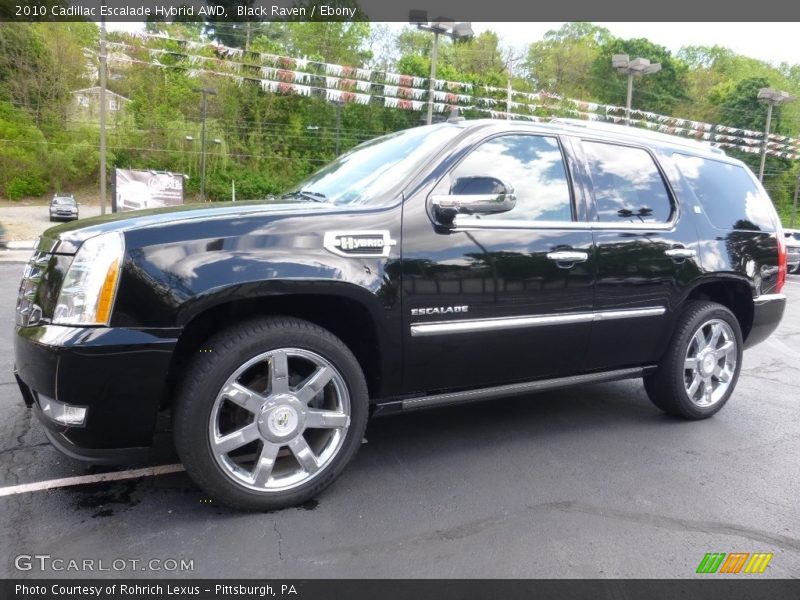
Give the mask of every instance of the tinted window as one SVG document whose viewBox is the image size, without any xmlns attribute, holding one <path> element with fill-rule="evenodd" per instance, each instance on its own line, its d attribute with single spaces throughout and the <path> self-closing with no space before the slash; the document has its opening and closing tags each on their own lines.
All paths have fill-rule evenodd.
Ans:
<svg viewBox="0 0 800 600">
<path fill-rule="evenodd" d="M 672 213 L 672 205 L 662 177 L 651 155 L 643 149 L 610 144 L 583 141 L 583 147 L 588 161 L 598 218 L 602 222 L 668 222 Z"/>
<path fill-rule="evenodd" d="M 551 221 L 572 221 L 572 214 L 570 189 L 562 155 L 557 140 L 552 137 L 529 135 L 505 135 L 485 142 L 472 151 L 450 175 L 451 194 L 470 187 L 466 183 L 481 177 L 484 182 L 493 178 L 513 187 L 517 200 L 515 208 L 508 212 L 489 215 L 493 219 L 505 219 Z"/>
<path fill-rule="evenodd" d="M 392 193 L 407 181 L 411 174 L 423 164 L 446 143 L 462 131 L 460 127 L 448 124 L 414 128 L 378 138 L 360 145 L 343 155 L 302 182 L 296 189 L 308 191 L 330 202 L 338 204 L 362 204 L 379 203 L 394 199 Z"/>
<path fill-rule="evenodd" d="M 773 208 L 770 201 L 759 189 L 752 177 L 744 167 L 692 156 L 674 154 L 673 158 L 681 173 L 687 180 L 692 190 L 702 205 L 704 211 L 713 225 L 719 229 L 770 230 L 775 228 Z"/>
</svg>

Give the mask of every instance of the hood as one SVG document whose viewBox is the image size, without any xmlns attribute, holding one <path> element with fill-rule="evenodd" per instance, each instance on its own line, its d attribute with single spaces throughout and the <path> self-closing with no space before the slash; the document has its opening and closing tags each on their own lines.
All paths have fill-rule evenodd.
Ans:
<svg viewBox="0 0 800 600">
<path fill-rule="evenodd" d="M 71 254 L 87 239 L 103 233 L 118 231 L 123 232 L 143 228 L 186 221 L 197 221 L 245 216 L 267 215 L 272 216 L 294 216 L 305 213 L 314 214 L 336 212 L 353 209 L 328 203 L 279 201 L 264 200 L 260 201 L 213 203 L 213 205 L 203 204 L 193 204 L 123 213 L 116 213 L 69 222 L 46 230 L 41 236 L 38 247 L 48 251 Z"/>
</svg>

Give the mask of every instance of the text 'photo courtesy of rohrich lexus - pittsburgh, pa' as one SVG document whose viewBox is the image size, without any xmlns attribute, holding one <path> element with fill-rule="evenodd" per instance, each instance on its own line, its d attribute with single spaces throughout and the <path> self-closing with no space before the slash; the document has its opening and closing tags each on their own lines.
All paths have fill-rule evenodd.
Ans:
<svg viewBox="0 0 800 600">
<path fill-rule="evenodd" d="M 319 494 L 343 471 L 361 445 L 369 417 L 480 400 L 499 402 L 506 397 L 577 384 L 641 378 L 651 402 L 667 413 L 686 419 L 710 418 L 734 397 L 745 349 L 763 341 L 777 328 L 785 309 L 786 240 L 767 192 L 744 164 L 707 144 L 614 125 L 556 119 L 546 124 L 454 119 L 411 129 L 366 142 L 315 173 L 288 194 L 258 202 L 183 206 L 81 220 L 52 227 L 40 238 L 21 281 L 16 314 L 15 357 L 17 380 L 25 403 L 37 414 L 51 443 L 67 455 L 97 464 L 133 464 L 148 457 L 159 412 L 171 413 L 174 445 L 191 478 L 215 500 L 233 507 L 265 510 L 297 505 Z"/>
</svg>

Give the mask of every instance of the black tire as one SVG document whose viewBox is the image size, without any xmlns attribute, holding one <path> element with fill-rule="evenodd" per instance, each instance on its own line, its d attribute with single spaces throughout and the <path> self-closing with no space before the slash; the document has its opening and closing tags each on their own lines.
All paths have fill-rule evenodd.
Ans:
<svg viewBox="0 0 800 600">
<path fill-rule="evenodd" d="M 358 361 L 343 342 L 328 331 L 306 321 L 287 317 L 261 317 L 242 322 L 215 335 L 203 345 L 204 352 L 199 353 L 186 370 L 173 407 L 173 434 L 177 452 L 193 481 L 219 503 L 238 509 L 251 510 L 273 510 L 300 504 L 315 497 L 338 477 L 353 457 L 361 444 L 368 419 L 369 403 L 366 381 Z M 320 472 L 310 480 L 292 489 L 255 491 L 233 480 L 218 463 L 211 448 L 209 425 L 215 403 L 223 385 L 242 364 L 263 353 L 284 348 L 295 348 L 309 351 L 323 357 L 338 371 L 346 387 L 350 405 L 350 419 L 344 438 L 337 452 Z"/>
<path fill-rule="evenodd" d="M 715 414 L 725 405 L 736 386 L 741 368 L 743 343 L 740 325 L 734 314 L 722 304 L 706 301 L 692 301 L 686 307 L 678 319 L 671 342 L 655 373 L 644 378 L 644 385 L 649 398 L 658 408 L 671 415 L 692 420 L 705 419 Z M 684 363 L 692 338 L 701 326 L 713 319 L 721 320 L 729 325 L 735 338 L 736 365 L 727 388 L 720 398 L 708 406 L 700 406 L 690 398 L 686 388 L 686 368 Z"/>
</svg>

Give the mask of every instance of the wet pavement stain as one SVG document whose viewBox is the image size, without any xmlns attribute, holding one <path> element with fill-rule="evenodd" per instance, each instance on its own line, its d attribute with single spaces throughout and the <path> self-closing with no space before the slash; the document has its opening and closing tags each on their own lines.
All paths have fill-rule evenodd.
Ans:
<svg viewBox="0 0 800 600">
<path fill-rule="evenodd" d="M 139 504 L 140 500 L 132 497 L 139 483 L 139 479 L 122 482 L 106 482 L 77 486 L 69 490 L 75 496 L 74 503 L 77 510 L 89 509 L 94 511 L 90 517 L 95 518 L 109 517 L 115 515 L 115 508 L 129 509 Z"/>
<path fill-rule="evenodd" d="M 318 501 L 314 499 L 311 499 L 297 506 L 297 508 L 303 510 L 308 511 L 312 511 L 317 509 L 319 505 Z"/>
</svg>

